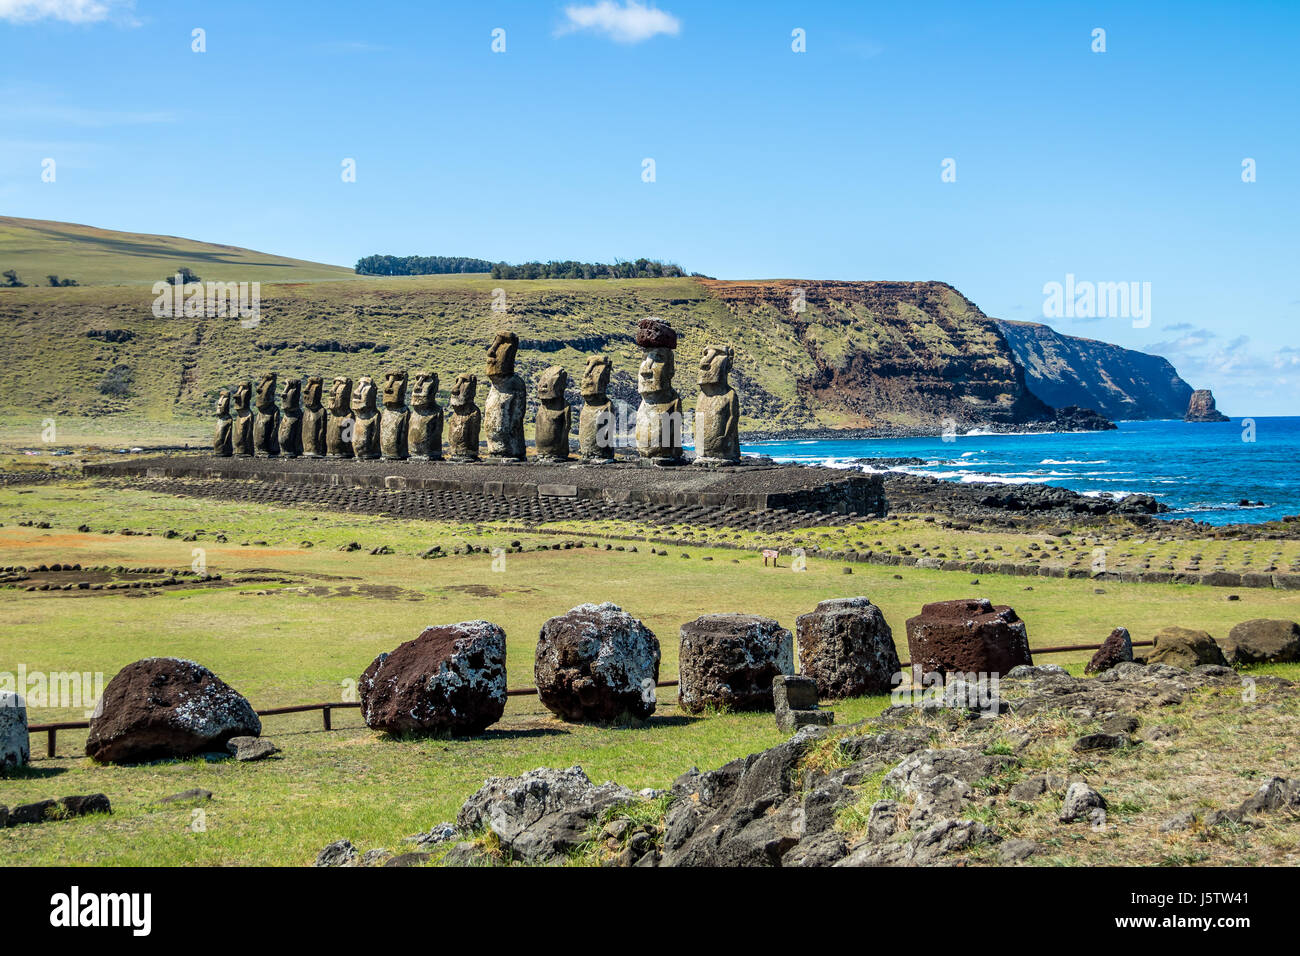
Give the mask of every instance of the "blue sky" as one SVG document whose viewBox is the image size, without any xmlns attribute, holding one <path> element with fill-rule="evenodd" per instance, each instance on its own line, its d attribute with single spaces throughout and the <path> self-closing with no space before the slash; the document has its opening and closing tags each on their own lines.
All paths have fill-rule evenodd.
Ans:
<svg viewBox="0 0 1300 956">
<path fill-rule="evenodd" d="M 1300 414 L 1300 239 L 1300 3 L 702 3 L 614 0 L 354 4 L 80 0 L 0 0 L 0 213 L 199 238 L 349 266 L 366 253 L 473 255 L 494 260 L 662 258 L 719 278 L 935 279 L 952 283 L 991 316 L 1042 321 L 1047 282 L 1150 282 L 1150 326 L 1137 327 L 1129 315 L 1049 320 L 1059 330 L 1166 354 L 1193 385 L 1211 387 L 1230 415 Z M 41 182 L 42 159 L 56 159 L 56 182 Z M 206 31 L 206 53 L 191 51 L 193 29 Z M 356 160 L 356 182 L 342 182 L 341 163 Z M 493 29 L 505 30 L 505 53 L 493 53 Z M 1244 159 L 1255 160 L 1256 182 L 1242 182 Z M 796 27 L 806 35 L 806 53 L 791 50 Z M 955 160 L 956 181 L 943 182 L 943 160 Z M 642 181 L 644 159 L 655 160 L 654 182 Z M 1105 52 L 1093 52 L 1097 28 L 1105 30 Z"/>
</svg>

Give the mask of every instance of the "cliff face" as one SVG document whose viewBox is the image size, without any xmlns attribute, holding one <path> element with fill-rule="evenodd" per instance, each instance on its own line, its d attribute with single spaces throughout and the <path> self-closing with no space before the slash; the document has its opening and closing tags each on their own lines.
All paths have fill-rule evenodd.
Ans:
<svg viewBox="0 0 1300 956">
<path fill-rule="evenodd" d="M 1200 389 L 1191 394 L 1184 419 L 1189 422 L 1226 422 L 1230 420 L 1227 416 L 1218 411 L 1211 390 L 1207 389 Z"/>
<path fill-rule="evenodd" d="M 1025 322 L 1001 321 L 1000 325 L 1020 365 L 1024 366 L 1027 385 L 1036 396 L 1052 406 L 1076 405 L 1095 410 L 1110 418 L 1124 420 L 1182 418 L 1193 391 L 1166 359 L 1099 341 L 1061 334 L 1045 325 Z"/>
</svg>

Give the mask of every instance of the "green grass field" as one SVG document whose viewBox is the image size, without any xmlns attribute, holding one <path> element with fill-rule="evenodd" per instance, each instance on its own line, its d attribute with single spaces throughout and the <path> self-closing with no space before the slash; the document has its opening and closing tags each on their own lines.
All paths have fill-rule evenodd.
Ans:
<svg viewBox="0 0 1300 956">
<path fill-rule="evenodd" d="M 502 573 L 485 553 L 418 559 L 429 546 L 553 544 L 564 538 L 496 529 L 196 500 L 74 483 L 0 489 L 0 565 L 52 563 L 189 567 L 198 548 L 223 585 L 134 593 L 0 591 L 0 671 L 100 671 L 109 679 L 124 664 L 145 656 L 174 655 L 200 660 L 260 707 L 340 699 L 375 655 L 417 635 L 428 624 L 483 618 L 499 623 L 509 635 L 508 670 L 511 687 L 532 685 L 532 651 L 540 624 L 580 603 L 610 600 L 646 621 L 663 644 L 662 678 L 676 677 L 677 626 L 705 612 L 744 611 L 772 616 L 793 630 L 796 616 L 826 598 L 864 593 L 883 609 L 905 658 L 904 621 L 928 601 L 976 594 L 1013 606 L 1027 623 L 1032 646 L 1098 642 L 1119 623 L 1141 641 L 1168 623 L 1199 627 L 1218 635 L 1248 617 L 1300 617 L 1300 592 L 1243 590 L 1233 603 L 1220 588 L 1108 583 L 1100 595 L 1091 581 L 985 576 L 974 586 L 968 574 L 859 565 L 846 577 L 839 563 L 811 558 L 805 572 L 766 568 L 755 553 L 703 547 L 670 548 L 668 557 L 597 548 L 612 539 L 572 530 L 585 547 L 509 554 Z M 683 716 L 668 689 L 654 718 L 640 727 L 584 727 L 555 721 L 532 697 L 512 698 L 504 720 L 478 741 L 390 740 L 365 730 L 356 711 L 336 712 L 334 732 L 321 731 L 318 714 L 266 718 L 265 733 L 285 748 L 282 759 L 250 764 L 185 761 L 130 768 L 101 768 L 77 756 L 85 732 L 62 732 L 57 759 L 43 759 L 44 736 L 35 737 L 32 768 L 0 781 L 0 802 L 7 805 L 76 793 L 105 792 L 115 804 L 114 816 L 0 830 L 5 858 L 26 863 L 304 864 L 327 842 L 346 836 L 363 849 L 381 846 L 400 851 L 400 837 L 454 816 L 457 807 L 485 778 L 542 766 L 582 765 L 594 779 L 661 788 L 693 764 L 705 769 L 779 741 L 770 715 Z M 191 807 L 156 806 L 158 798 L 196 786 L 214 792 L 202 833 L 192 829 Z M 836 703 L 840 722 L 864 719 L 888 705 L 886 697 Z M 84 718 L 81 711 L 54 708 L 31 712 L 32 723 Z M 1075 652 L 1045 658 L 1078 670 L 1089 655 Z M 168 531 L 199 534 L 196 542 L 162 536 Z M 46 521 L 48 529 L 16 525 L 19 521 Z M 380 544 L 394 549 L 392 555 L 369 555 Z M 355 541 L 363 550 L 338 551 Z"/>
</svg>

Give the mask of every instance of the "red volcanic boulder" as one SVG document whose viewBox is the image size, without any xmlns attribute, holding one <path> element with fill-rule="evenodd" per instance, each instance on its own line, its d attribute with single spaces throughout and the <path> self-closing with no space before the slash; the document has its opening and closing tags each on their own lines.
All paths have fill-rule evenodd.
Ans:
<svg viewBox="0 0 1300 956">
<path fill-rule="evenodd" d="M 557 716 L 570 721 L 611 722 L 628 713 L 638 719 L 648 718 L 656 708 L 655 686 L 659 675 L 660 646 L 655 634 L 640 621 L 610 602 L 596 605 L 588 603 L 547 621 L 541 629 L 535 657 L 535 681 L 542 704 Z"/>
<path fill-rule="evenodd" d="M 712 614 L 681 625 L 679 657 L 679 705 L 686 711 L 697 714 L 710 706 L 732 710 L 774 710 L 772 682 L 777 675 L 793 673 L 793 636 L 774 620 L 748 614 Z"/>
<path fill-rule="evenodd" d="M 891 630 L 880 610 L 864 596 L 821 601 L 812 612 L 798 617 L 796 623 L 801 675 L 814 679 L 821 699 L 832 699 L 889 692 L 894 686 L 894 677 L 901 669 Z"/>
<path fill-rule="evenodd" d="M 413 640 L 403 643 L 392 652 L 379 655 L 362 674 L 359 683 L 362 715 L 368 727 L 390 733 L 444 733 L 461 736 L 477 735 L 502 717 L 506 701 L 506 634 L 499 626 L 482 620 L 430 627 Z"/>
<path fill-rule="evenodd" d="M 205 667 L 192 661 L 170 658 L 149 658 L 127 665 L 107 684 L 92 720 L 86 744 L 86 756 L 102 763 L 132 763 L 188 756 L 207 751 L 224 751 L 226 742 L 233 737 L 261 735 L 261 722 L 249 702 Z"/>
<path fill-rule="evenodd" d="M 1103 672 L 1123 662 L 1131 662 L 1133 658 L 1131 638 L 1127 628 L 1118 627 L 1113 630 L 1094 655 L 1085 668 L 1085 674 L 1093 674 Z"/>
<path fill-rule="evenodd" d="M 1001 675 L 1022 664 L 1032 664 L 1025 625 L 1010 606 L 993 606 L 987 599 L 962 599 L 925 604 L 919 615 L 907 620 L 906 625 L 911 663 L 914 674 L 980 673 Z"/>
<path fill-rule="evenodd" d="M 677 334 L 668 323 L 658 319 L 648 318 L 639 322 L 636 335 L 636 345 L 644 349 L 659 348 L 675 349 L 677 345 Z"/>
</svg>

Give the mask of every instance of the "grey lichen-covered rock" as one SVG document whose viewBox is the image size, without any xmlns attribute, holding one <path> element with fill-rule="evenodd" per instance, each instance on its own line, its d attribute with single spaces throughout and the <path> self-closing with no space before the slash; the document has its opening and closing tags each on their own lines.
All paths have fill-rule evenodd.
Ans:
<svg viewBox="0 0 1300 956">
<path fill-rule="evenodd" d="M 527 454 L 524 433 L 524 417 L 527 405 L 526 387 L 522 379 L 515 372 L 515 359 L 519 343 L 518 337 L 513 331 L 498 333 L 488 351 L 486 366 L 486 373 L 491 383 L 483 417 L 488 457 L 523 460 Z"/>
<path fill-rule="evenodd" d="M 479 620 L 427 628 L 420 636 L 399 646 L 392 652 L 379 655 L 361 676 L 358 686 L 362 715 L 368 727 L 390 733 L 447 733 L 459 735 L 477 735 L 502 717 L 506 701 L 506 634 L 498 625 Z"/>
<path fill-rule="evenodd" d="M 821 601 L 812 612 L 799 616 L 796 620 L 800 673 L 815 680 L 821 697 L 828 699 L 887 693 L 896 685 L 895 679 L 901 670 L 892 632 L 881 611 L 864 596 Z"/>
<path fill-rule="evenodd" d="M 1103 811 L 1108 807 L 1104 797 L 1094 789 L 1081 781 L 1074 781 L 1067 789 L 1059 816 L 1060 822 L 1069 823 L 1084 819 L 1092 819 L 1097 811 Z"/>
<path fill-rule="evenodd" d="M 1227 663 L 1233 665 L 1273 662 L 1294 662 L 1300 660 L 1300 624 L 1287 620 L 1254 619 L 1239 623 L 1232 628 L 1226 638 L 1218 642 Z"/>
<path fill-rule="evenodd" d="M 496 835 L 503 850 L 511 856 L 530 862 L 550 860 L 568 853 L 586 841 L 588 827 L 608 808 L 636 800 L 630 789 L 611 783 L 594 786 L 580 766 L 564 769 L 539 768 L 517 777 L 491 778 L 462 805 L 457 817 L 457 828 L 466 832 L 489 830 Z"/>
<path fill-rule="evenodd" d="M 254 736 L 239 736 L 227 741 L 226 748 L 234 756 L 237 761 L 244 762 L 256 761 L 265 759 L 281 752 L 279 747 L 267 738 Z"/>
<path fill-rule="evenodd" d="M 1186 669 L 1202 665 L 1225 665 L 1226 661 L 1220 648 L 1211 635 L 1205 631 L 1175 626 L 1165 628 L 1154 635 L 1154 648 L 1147 658 L 1148 664 L 1161 664 Z"/>
<path fill-rule="evenodd" d="M 645 720 L 655 711 L 661 647 L 652 630 L 617 606 L 607 602 L 599 605 L 584 604 L 547 621 L 541 629 L 535 655 L 535 681 L 542 704 L 564 720 L 609 722 L 626 715 Z"/>
<path fill-rule="evenodd" d="M 348 839 L 342 839 L 328 845 L 319 852 L 313 864 L 314 867 L 337 867 L 354 865 L 359 858 L 359 854 L 355 846 Z"/>
<path fill-rule="evenodd" d="M 772 687 L 774 710 L 777 726 L 783 733 L 793 733 L 802 727 L 827 726 L 834 722 L 834 711 L 820 710 L 816 682 L 809 677 L 781 674 L 773 678 Z"/>
<path fill-rule="evenodd" d="M 28 721 L 24 699 L 14 691 L 0 691 L 0 771 L 17 768 L 25 765 L 30 761 Z"/>
<path fill-rule="evenodd" d="M 227 741 L 237 736 L 260 736 L 261 723 L 249 702 L 205 667 L 192 661 L 170 658 L 148 658 L 125 666 L 106 686 L 92 720 L 86 744 L 86 755 L 100 763 L 135 763 L 223 750 Z"/>
<path fill-rule="evenodd" d="M 679 656 L 679 704 L 686 711 L 697 714 L 710 706 L 730 710 L 773 710 L 772 681 L 778 674 L 793 674 L 793 636 L 775 620 L 747 614 L 712 614 L 681 625 Z"/>
</svg>

